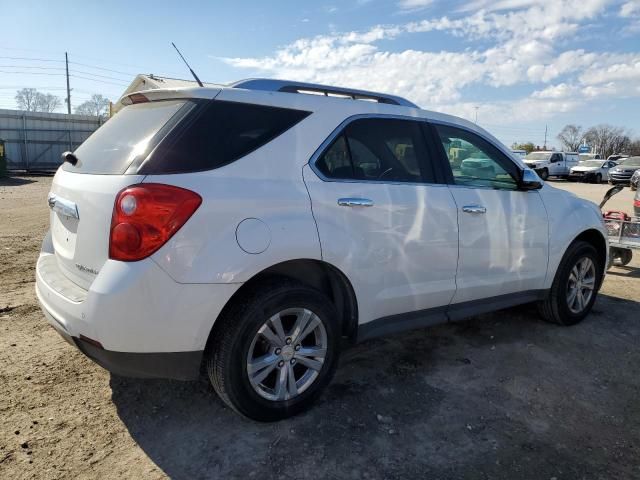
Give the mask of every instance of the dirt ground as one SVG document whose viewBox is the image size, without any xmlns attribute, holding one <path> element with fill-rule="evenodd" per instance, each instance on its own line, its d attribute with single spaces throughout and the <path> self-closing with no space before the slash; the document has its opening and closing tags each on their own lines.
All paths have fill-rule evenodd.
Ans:
<svg viewBox="0 0 640 480">
<path fill-rule="evenodd" d="M 260 424 L 245 420 L 224 407 L 205 381 L 186 383 L 169 381 L 124 379 L 110 375 L 62 340 L 43 318 L 34 295 L 34 264 L 48 223 L 46 203 L 51 177 L 18 177 L 0 180 L 0 478 L 166 478 L 314 478 L 422 478 L 585 479 L 640 478 L 640 254 L 629 267 L 610 270 L 592 314 L 579 326 L 563 328 L 540 322 L 533 307 L 526 306 L 479 317 L 460 323 L 406 333 L 364 343 L 345 352 L 335 379 L 319 403 L 309 413 L 275 424 Z M 597 202 L 608 186 L 553 183 Z M 631 193 L 627 190 L 611 201 L 610 208 L 632 210 Z"/>
</svg>

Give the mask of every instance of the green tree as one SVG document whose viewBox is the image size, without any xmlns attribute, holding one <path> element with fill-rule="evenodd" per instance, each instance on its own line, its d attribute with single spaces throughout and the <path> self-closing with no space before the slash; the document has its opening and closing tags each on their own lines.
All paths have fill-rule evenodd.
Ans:
<svg viewBox="0 0 640 480">
<path fill-rule="evenodd" d="M 531 153 L 536 148 L 534 144 L 532 142 L 520 143 L 515 142 L 511 145 L 512 150 L 522 150 L 526 151 L 527 154 Z"/>
</svg>

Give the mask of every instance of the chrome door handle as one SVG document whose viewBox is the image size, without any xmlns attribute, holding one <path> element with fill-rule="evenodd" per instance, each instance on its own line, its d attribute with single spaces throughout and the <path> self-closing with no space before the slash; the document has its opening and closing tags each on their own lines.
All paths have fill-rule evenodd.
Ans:
<svg viewBox="0 0 640 480">
<path fill-rule="evenodd" d="M 339 198 L 338 201 L 338 205 L 342 206 L 353 207 L 370 207 L 374 205 L 374 203 L 372 200 L 364 198 Z"/>
<path fill-rule="evenodd" d="M 463 212 L 474 214 L 482 214 L 486 213 L 486 209 L 484 206 L 478 205 L 468 205 L 462 207 Z"/>
</svg>

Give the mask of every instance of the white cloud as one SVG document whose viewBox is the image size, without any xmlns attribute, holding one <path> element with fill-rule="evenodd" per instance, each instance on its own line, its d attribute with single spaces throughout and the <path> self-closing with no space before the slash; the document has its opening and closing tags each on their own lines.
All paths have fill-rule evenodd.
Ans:
<svg viewBox="0 0 640 480">
<path fill-rule="evenodd" d="M 401 0 L 398 2 L 398 6 L 401 10 L 408 11 L 414 11 L 421 10 L 432 5 L 434 0 Z"/>
<path fill-rule="evenodd" d="M 531 120 L 570 110 L 583 103 L 585 98 L 616 97 L 626 95 L 639 96 L 640 72 L 640 54 L 619 54 L 608 52 L 589 52 L 582 49 L 561 51 L 559 45 L 605 11 L 608 0 L 503 0 L 492 3 L 488 0 L 476 0 L 468 4 L 485 9 L 456 18 L 442 17 L 395 25 L 380 25 L 361 32 L 339 33 L 298 40 L 277 50 L 273 55 L 259 58 L 228 58 L 223 60 L 235 67 L 254 70 L 258 74 L 386 92 L 404 96 L 424 107 L 460 114 L 472 119 L 476 103 L 465 99 L 463 93 L 466 87 L 487 85 L 495 88 L 523 84 L 532 86 L 530 95 L 508 102 L 483 102 L 483 116 L 490 115 L 506 125 L 526 113 Z M 382 50 L 378 43 L 382 40 L 392 40 L 401 36 L 437 31 L 462 38 L 471 48 L 455 51 L 432 51 L 412 49 L 397 51 Z"/>
<path fill-rule="evenodd" d="M 640 16 L 640 0 L 631 0 L 626 2 L 620 7 L 619 16 L 624 17 L 631 17 Z"/>
</svg>

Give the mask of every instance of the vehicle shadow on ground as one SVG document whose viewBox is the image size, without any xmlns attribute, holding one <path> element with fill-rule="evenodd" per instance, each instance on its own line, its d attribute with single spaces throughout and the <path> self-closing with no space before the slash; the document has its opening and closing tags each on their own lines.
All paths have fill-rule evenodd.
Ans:
<svg viewBox="0 0 640 480">
<path fill-rule="evenodd" d="M 14 177 L 10 176 L 8 177 L 0 177 L 0 187 L 11 186 L 20 186 L 30 184 L 36 182 L 33 180 L 28 178 L 18 177 Z"/>
<path fill-rule="evenodd" d="M 636 375 L 616 369 L 618 378 L 609 378 L 614 364 L 640 361 L 640 352 L 629 347 L 640 342 L 640 329 L 627 313 L 639 310 L 640 303 L 601 295 L 594 311 L 584 323 L 569 329 L 540 322 L 533 305 L 510 309 L 457 323 L 376 339 L 344 351 L 336 377 L 320 400 L 308 413 L 277 423 L 263 424 L 244 419 L 221 403 L 206 380 L 191 383 L 111 377 L 112 398 L 122 422 L 148 457 L 171 478 L 423 478 L 427 475 L 441 478 L 491 476 L 502 478 L 571 478 L 612 474 L 611 463 L 623 474 L 636 463 L 633 447 L 640 439 L 624 425 L 640 424 L 640 412 L 634 407 L 640 385 Z M 591 348 L 593 355 L 583 354 Z M 577 451 L 572 445 L 584 446 Z"/>
<path fill-rule="evenodd" d="M 640 268 L 630 266 L 626 266 L 617 266 L 613 269 L 607 270 L 607 275 L 611 275 L 629 278 L 640 278 Z"/>
</svg>

